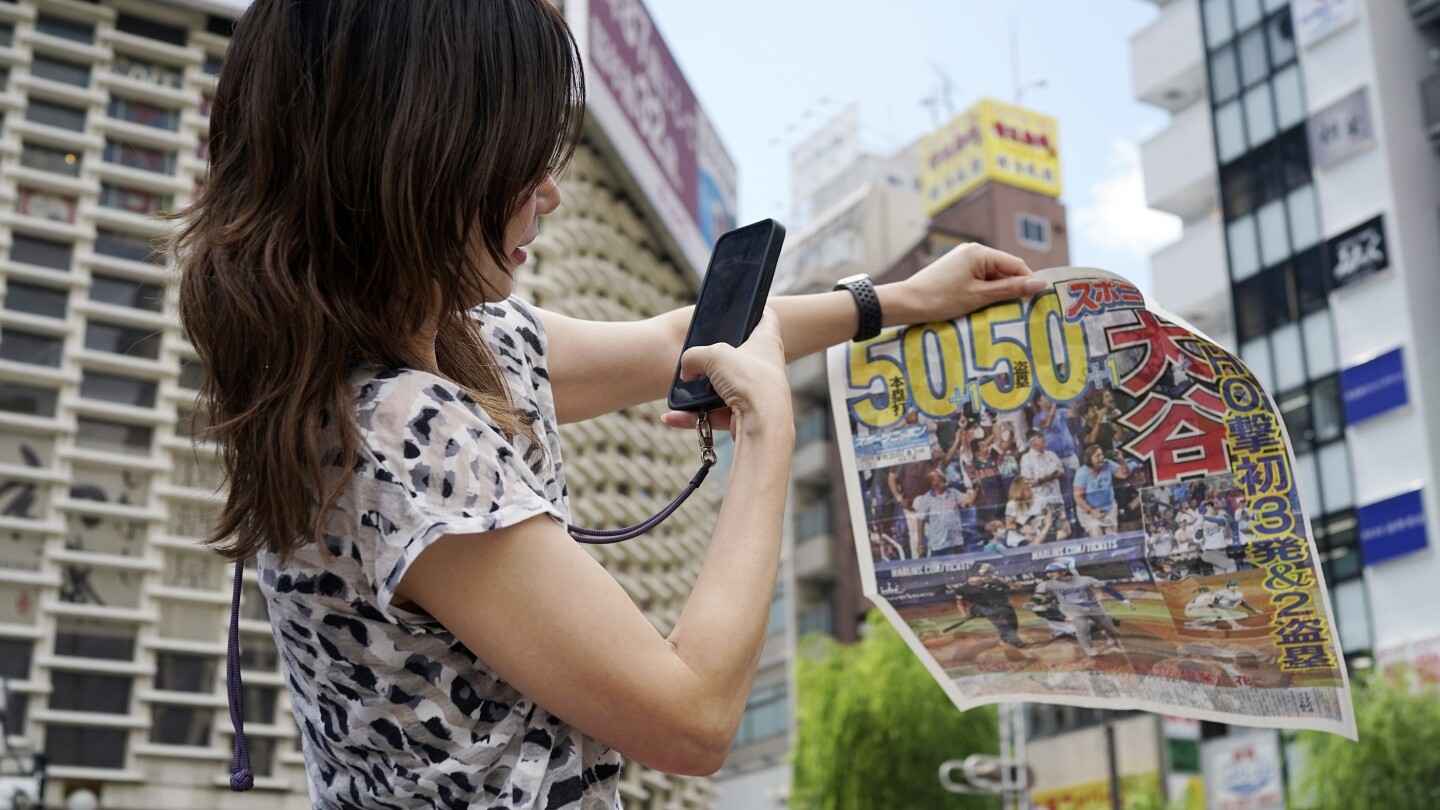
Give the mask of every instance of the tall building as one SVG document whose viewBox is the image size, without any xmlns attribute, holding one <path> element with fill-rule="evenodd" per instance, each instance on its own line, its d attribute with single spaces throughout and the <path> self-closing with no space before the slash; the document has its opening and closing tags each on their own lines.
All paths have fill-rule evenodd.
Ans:
<svg viewBox="0 0 1440 810">
<path fill-rule="evenodd" d="M 791 150 L 794 229 L 789 233 L 776 278 L 775 292 L 798 294 L 829 291 L 839 278 L 865 271 L 878 283 L 904 279 L 959 244 L 978 242 L 1017 254 L 1037 269 L 1069 264 L 1065 209 L 1059 202 L 1058 140 L 1053 119 L 997 102 L 983 100 L 938 131 L 888 155 L 865 149 L 856 107 L 844 108 Z M 717 781 L 723 810 L 781 807 L 791 773 L 785 756 L 793 743 L 795 697 L 793 675 L 796 640 L 807 633 L 825 633 L 847 643 L 857 641 L 870 603 L 863 595 L 836 443 L 823 353 L 792 363 L 790 375 L 797 428 L 782 576 L 774 608 L 788 616 L 793 628 L 776 627 L 765 652 L 757 688 L 731 755 Z"/>
<path fill-rule="evenodd" d="M 222 673 L 231 568 L 199 545 L 223 500 L 214 447 L 194 443 L 191 418 L 202 372 L 165 302 L 175 277 L 152 246 L 166 226 L 152 214 L 186 204 L 204 184 L 209 108 L 235 17 L 246 3 L 215 0 L 0 0 L 0 280 L 0 675 L 11 693 L 3 739 L 10 752 L 41 754 L 48 762 L 46 807 L 59 807 L 81 789 L 97 795 L 105 809 L 309 808 L 297 735 L 254 571 L 247 572 L 240 624 L 246 719 L 257 788 L 247 795 L 227 791 L 231 740 Z M 593 108 L 584 143 L 561 187 L 567 204 L 543 223 L 521 291 L 537 304 L 581 317 L 619 320 L 657 314 L 693 300 L 710 239 L 733 224 L 735 170 L 682 79 L 664 102 L 685 104 L 697 126 L 660 145 L 634 127 L 636 99 L 617 92 L 627 66 L 669 56 L 652 28 L 616 24 L 613 2 L 571 0 L 565 8 L 586 47 Z M 567 471 L 577 522 L 601 527 L 633 523 L 657 510 L 695 471 L 694 436 L 659 426 L 659 406 L 649 405 L 565 429 Z M 709 487 L 652 536 L 594 551 L 658 628 L 668 631 L 682 607 L 708 542 L 717 490 Z M 627 808 L 709 807 L 715 792 L 709 780 L 668 777 L 627 762 L 620 785 Z M 609 54 L 633 49 L 632 59 L 597 68 L 588 51 L 607 35 Z M 660 146 L 687 159 L 677 170 L 654 156 Z"/>
</svg>

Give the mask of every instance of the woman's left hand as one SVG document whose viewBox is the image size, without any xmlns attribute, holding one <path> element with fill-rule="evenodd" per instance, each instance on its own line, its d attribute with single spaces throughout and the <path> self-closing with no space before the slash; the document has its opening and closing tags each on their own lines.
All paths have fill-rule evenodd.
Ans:
<svg viewBox="0 0 1440 810">
<path fill-rule="evenodd" d="M 967 243 L 951 250 L 907 279 L 878 287 L 887 326 L 953 320 L 994 303 L 1030 296 L 1047 287 L 1047 281 L 1036 275 L 1019 257 L 976 243 Z"/>
</svg>

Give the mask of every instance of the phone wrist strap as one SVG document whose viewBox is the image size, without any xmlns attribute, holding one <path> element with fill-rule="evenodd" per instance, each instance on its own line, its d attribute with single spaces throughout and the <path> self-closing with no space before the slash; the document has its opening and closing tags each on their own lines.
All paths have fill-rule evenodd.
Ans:
<svg viewBox="0 0 1440 810">
<path fill-rule="evenodd" d="M 702 460 L 701 467 L 685 488 L 665 507 L 654 515 L 635 525 L 618 529 L 600 530 L 570 525 L 566 527 L 573 538 L 578 542 L 595 545 L 616 543 L 635 538 L 653 529 L 675 512 L 701 484 L 717 461 L 713 443 L 713 431 L 708 418 L 708 412 L 702 411 L 698 415 L 696 427 L 698 433 Z"/>
</svg>

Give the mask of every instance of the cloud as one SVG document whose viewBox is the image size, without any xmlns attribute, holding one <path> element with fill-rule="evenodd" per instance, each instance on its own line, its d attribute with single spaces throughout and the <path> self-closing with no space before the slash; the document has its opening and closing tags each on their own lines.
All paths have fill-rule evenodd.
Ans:
<svg viewBox="0 0 1440 810">
<path fill-rule="evenodd" d="M 1072 224 L 1082 239 L 1103 250 L 1137 260 L 1146 259 L 1160 248 L 1178 239 L 1183 232 L 1180 217 L 1147 208 L 1138 146 L 1131 141 L 1115 140 L 1112 144 L 1108 175 L 1090 185 L 1088 199 L 1075 211 Z"/>
</svg>

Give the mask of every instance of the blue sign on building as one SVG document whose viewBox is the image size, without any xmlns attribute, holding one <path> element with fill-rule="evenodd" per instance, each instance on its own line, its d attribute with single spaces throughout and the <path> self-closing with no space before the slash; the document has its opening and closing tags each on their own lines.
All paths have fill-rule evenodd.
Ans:
<svg viewBox="0 0 1440 810">
<path fill-rule="evenodd" d="M 1366 565 L 1373 565 L 1427 548 L 1428 540 L 1422 490 L 1417 489 L 1382 501 L 1359 507 L 1357 513 L 1362 551 Z"/>
<path fill-rule="evenodd" d="M 1402 349 L 1397 348 L 1372 359 L 1341 371 L 1340 380 L 1347 424 L 1355 424 L 1405 405 L 1409 403 Z"/>
</svg>

